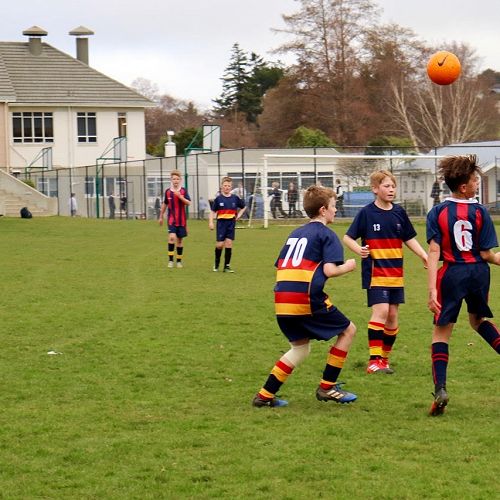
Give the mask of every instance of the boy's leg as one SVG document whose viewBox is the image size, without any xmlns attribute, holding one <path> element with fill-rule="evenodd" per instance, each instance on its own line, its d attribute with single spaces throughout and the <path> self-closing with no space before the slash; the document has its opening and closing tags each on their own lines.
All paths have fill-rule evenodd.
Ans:
<svg viewBox="0 0 500 500">
<path fill-rule="evenodd" d="M 333 401 L 343 403 L 348 403 L 357 399 L 357 396 L 353 394 L 340 389 L 340 385 L 337 381 L 343 367 L 350 347 L 354 338 L 356 330 L 355 325 L 351 322 L 346 330 L 338 336 L 337 340 L 330 350 L 327 360 L 322 379 L 316 393 L 317 399 L 323 401 Z"/>
<path fill-rule="evenodd" d="M 389 358 L 395 342 L 397 334 L 399 333 L 398 320 L 398 304 L 390 304 L 388 317 L 384 326 L 381 359 L 381 365 L 385 371 L 385 373 L 391 374 L 395 371 L 389 366 Z"/>
<path fill-rule="evenodd" d="M 231 259 L 232 255 L 232 240 L 230 239 L 226 239 L 224 243 L 225 250 L 224 255 L 224 272 L 228 272 L 232 273 L 233 272 L 230 266 Z"/>
<path fill-rule="evenodd" d="M 220 263 L 222 252 L 222 246 L 218 243 L 215 248 L 215 252 L 214 271 L 218 271 L 218 270 Z"/>
<path fill-rule="evenodd" d="M 500 333 L 496 325 L 490 321 L 483 318 L 477 320 L 477 316 L 469 314 L 470 322 L 472 326 L 487 343 L 500 355 Z"/>
<path fill-rule="evenodd" d="M 372 301 L 380 300 L 379 295 L 381 292 L 378 290 L 368 290 L 368 301 L 372 309 L 372 313 L 368 325 L 368 333 L 369 361 L 366 370 L 367 374 L 380 373 L 388 373 L 381 362 L 382 358 L 382 353 L 385 325 L 388 321 L 390 306 L 388 302 L 374 303 Z"/>
<path fill-rule="evenodd" d="M 310 346 L 309 339 L 302 339 L 291 343 L 291 349 L 278 360 L 274 366 L 264 385 L 255 397 L 252 403 L 255 407 L 272 406 L 286 406 L 288 402 L 275 398 L 277 392 L 293 371 L 310 353 Z"/>
<path fill-rule="evenodd" d="M 175 247 L 175 241 L 176 237 L 174 233 L 169 233 L 168 238 L 168 256 L 169 260 L 168 267 L 173 267 L 174 263 Z"/>
<path fill-rule="evenodd" d="M 432 372 L 435 389 L 433 402 L 429 414 L 433 416 L 441 415 L 448 403 L 448 395 L 446 391 L 447 369 L 449 358 L 449 342 L 454 324 L 450 322 L 448 325 L 442 326 L 435 325 L 434 329 L 431 349 L 432 357 Z"/>
<path fill-rule="evenodd" d="M 176 252 L 177 267 L 183 267 L 182 263 L 183 255 L 183 242 L 182 238 L 177 238 L 176 251 Z"/>
</svg>

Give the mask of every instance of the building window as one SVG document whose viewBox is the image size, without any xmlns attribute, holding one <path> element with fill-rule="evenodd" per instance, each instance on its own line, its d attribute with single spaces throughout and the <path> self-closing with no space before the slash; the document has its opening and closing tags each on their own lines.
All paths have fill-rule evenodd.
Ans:
<svg viewBox="0 0 500 500">
<path fill-rule="evenodd" d="M 18 143 L 50 143 L 54 142 L 53 127 L 53 116 L 52 112 L 13 112 L 12 116 L 13 124 L 13 142 Z"/>
<path fill-rule="evenodd" d="M 78 143 L 97 143 L 96 124 L 96 112 L 77 112 L 77 123 Z"/>
<path fill-rule="evenodd" d="M 126 113 L 124 112 L 118 112 L 118 136 L 121 137 L 127 137 L 127 126 Z"/>
<path fill-rule="evenodd" d="M 52 197 L 58 197 L 57 180 L 58 179 L 54 178 L 41 177 L 37 179 L 37 189 L 41 192 L 47 196 Z"/>
</svg>

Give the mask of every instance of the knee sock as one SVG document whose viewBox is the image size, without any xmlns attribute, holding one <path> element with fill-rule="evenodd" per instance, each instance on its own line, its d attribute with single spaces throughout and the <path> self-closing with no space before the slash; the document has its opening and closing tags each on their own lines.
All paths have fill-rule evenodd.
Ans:
<svg viewBox="0 0 500 500">
<path fill-rule="evenodd" d="M 441 386 L 446 386 L 446 375 L 449 357 L 449 347 L 447 343 L 443 342 L 436 342 L 431 345 L 432 355 L 432 368 L 433 380 L 436 387 Z"/>
<path fill-rule="evenodd" d="M 272 399 L 286 380 L 290 376 L 292 372 L 310 353 L 310 343 L 298 346 L 294 346 L 277 361 L 270 374 L 266 382 L 259 392 L 258 395 L 261 399 L 266 400 Z"/>
<path fill-rule="evenodd" d="M 218 268 L 220 264 L 220 261 L 222 253 L 222 248 L 217 248 L 216 246 L 215 251 L 215 268 Z"/>
<path fill-rule="evenodd" d="M 477 331 L 482 338 L 500 355 L 500 333 L 498 329 L 494 324 L 489 321 L 485 320 L 479 326 Z"/>
<path fill-rule="evenodd" d="M 323 389 L 327 390 L 331 389 L 336 382 L 342 369 L 345 362 L 347 356 L 347 352 L 339 349 L 334 346 L 332 346 L 329 352 L 326 365 L 323 373 L 323 377 L 320 383 L 320 385 Z"/>
<path fill-rule="evenodd" d="M 368 339 L 370 359 L 376 359 L 382 357 L 382 348 L 384 333 L 384 324 L 379 323 L 370 321 L 368 324 Z"/>
<path fill-rule="evenodd" d="M 399 328 L 390 329 L 384 326 L 383 338 L 382 349 L 382 358 L 387 359 L 389 358 L 391 352 L 396 339 L 396 336 L 399 332 Z"/>
<path fill-rule="evenodd" d="M 168 243 L 168 253 L 169 261 L 172 261 L 173 263 L 174 256 L 175 244 L 173 243 Z"/>
<path fill-rule="evenodd" d="M 176 256 L 177 262 L 181 262 L 183 257 L 183 247 L 177 247 L 177 258 Z"/>
<path fill-rule="evenodd" d="M 225 248 L 224 261 L 224 267 L 228 266 L 230 264 L 232 253 L 232 248 Z"/>
</svg>

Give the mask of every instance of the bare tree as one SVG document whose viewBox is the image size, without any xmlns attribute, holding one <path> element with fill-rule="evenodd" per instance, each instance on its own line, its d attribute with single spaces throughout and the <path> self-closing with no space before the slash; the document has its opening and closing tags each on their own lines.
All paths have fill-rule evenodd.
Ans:
<svg viewBox="0 0 500 500">
<path fill-rule="evenodd" d="M 492 103 L 480 80 L 474 74 L 474 70 L 477 60 L 472 49 L 466 45 L 459 45 L 455 44 L 448 49 L 458 55 L 462 65 L 462 74 L 456 82 L 447 86 L 441 86 L 431 83 L 421 70 L 415 78 L 402 79 L 398 82 L 392 81 L 391 86 L 393 97 L 391 105 L 395 116 L 395 120 L 412 140 L 417 148 L 424 150 L 426 146 L 443 145 L 469 141 L 484 138 L 488 131 L 492 117 L 491 111 Z"/>
</svg>

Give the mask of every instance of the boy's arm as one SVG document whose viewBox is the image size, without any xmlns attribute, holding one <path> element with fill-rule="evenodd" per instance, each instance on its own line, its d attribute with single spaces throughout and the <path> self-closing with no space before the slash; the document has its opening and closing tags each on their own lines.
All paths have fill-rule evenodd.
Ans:
<svg viewBox="0 0 500 500">
<path fill-rule="evenodd" d="M 416 239 L 417 238 L 413 238 L 407 241 L 406 240 L 405 245 L 419 257 L 421 258 L 424 264 L 424 268 L 428 266 L 428 256 L 427 254 L 420 244 Z M 438 257 L 439 259 L 439 255 L 438 253 Z"/>
<path fill-rule="evenodd" d="M 189 200 L 180 193 L 180 191 L 173 191 L 174 195 L 175 196 L 185 205 L 189 206 L 191 203 L 191 201 Z"/>
<path fill-rule="evenodd" d="M 368 245 L 362 246 L 358 244 L 355 240 L 346 234 L 346 235 L 343 236 L 343 242 L 350 250 L 363 258 L 365 258 L 369 256 L 369 247 Z"/>
<path fill-rule="evenodd" d="M 212 230 L 214 229 L 214 218 L 216 214 L 211 210 L 209 214 L 209 229 Z"/>
<path fill-rule="evenodd" d="M 163 202 L 161 206 L 161 208 L 159 216 L 159 223 L 161 227 L 163 225 L 165 210 L 166 212 L 167 205 Z"/>
<path fill-rule="evenodd" d="M 237 222 L 245 212 L 246 211 L 246 207 L 242 207 L 244 208 L 241 208 L 237 214 L 236 219 Z"/>
<path fill-rule="evenodd" d="M 323 271 L 327 278 L 340 276 L 349 272 L 353 271 L 356 267 L 356 263 L 355 259 L 349 259 L 339 266 L 333 263 L 325 263 L 323 266 Z"/>
<path fill-rule="evenodd" d="M 480 252 L 482 259 L 491 264 L 499 265 L 500 267 L 500 252 L 494 252 L 490 249 L 491 250 L 481 251 Z"/>
<path fill-rule="evenodd" d="M 433 240 L 431 240 L 429 246 L 429 250 L 427 262 L 428 276 L 428 293 L 429 291 L 428 307 L 432 312 L 438 314 L 442 308 L 437 298 L 437 272 L 440 254 L 440 245 Z"/>
</svg>

